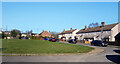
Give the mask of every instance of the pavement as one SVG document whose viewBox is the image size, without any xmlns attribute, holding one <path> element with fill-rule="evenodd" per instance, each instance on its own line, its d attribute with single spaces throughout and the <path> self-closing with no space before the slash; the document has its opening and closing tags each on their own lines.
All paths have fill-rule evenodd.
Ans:
<svg viewBox="0 0 120 64">
<path fill-rule="evenodd" d="M 87 44 L 83 44 L 80 43 L 76 45 L 82 45 L 87 46 L 94 47 L 98 50 L 99 48 L 99 50 L 103 49 L 105 51 L 94 54 L 92 53 L 90 54 L 91 53 L 85 54 L 80 54 L 78 55 L 79 54 L 64 55 L 49 55 L 45 56 L 47 55 L 43 56 L 3 56 L 2 59 L 3 62 L 107 62 L 120 63 L 120 53 L 119 55 L 120 50 L 119 46 L 114 46 L 110 45 L 107 47 L 92 46 Z M 68 43 L 66 42 L 61 42 L 64 43 Z"/>
</svg>

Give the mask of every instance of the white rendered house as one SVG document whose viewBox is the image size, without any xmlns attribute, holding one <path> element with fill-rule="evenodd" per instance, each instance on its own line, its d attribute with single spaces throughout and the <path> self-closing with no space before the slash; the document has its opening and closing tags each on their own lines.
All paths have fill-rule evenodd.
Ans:
<svg viewBox="0 0 120 64">
<path fill-rule="evenodd" d="M 78 31 L 76 37 L 77 35 L 78 40 L 86 40 L 90 41 L 94 40 L 98 40 L 111 41 L 115 41 L 115 36 L 120 32 L 119 28 L 120 30 L 120 23 L 111 24 L 109 25 L 105 25 L 105 22 L 102 22 L 102 25 L 97 27 L 86 28 L 88 27 L 86 26 L 85 25 L 85 29 L 82 29 Z"/>
<path fill-rule="evenodd" d="M 75 34 L 80 30 L 76 29 L 72 29 L 72 28 L 69 30 L 65 31 L 65 29 L 63 30 L 64 31 L 59 34 L 59 39 L 68 40 L 70 39 L 68 38 L 75 39 L 73 38 L 77 35 Z"/>
</svg>

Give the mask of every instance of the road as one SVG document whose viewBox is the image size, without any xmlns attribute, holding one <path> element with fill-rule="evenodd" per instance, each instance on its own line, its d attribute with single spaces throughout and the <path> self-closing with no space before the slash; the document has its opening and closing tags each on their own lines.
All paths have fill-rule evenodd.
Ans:
<svg viewBox="0 0 120 64">
<path fill-rule="evenodd" d="M 3 62 L 109 62 L 120 63 L 119 59 L 120 61 L 120 54 L 117 53 L 120 52 L 120 48 L 119 50 L 118 46 L 113 46 L 109 45 L 108 47 L 102 47 L 96 46 L 92 46 L 93 47 L 101 48 L 105 50 L 105 51 L 100 53 L 94 54 L 90 54 L 76 55 L 58 55 L 54 56 L 56 55 L 50 56 L 3 56 Z M 92 45 L 81 44 L 77 44 L 77 45 L 81 45 L 90 46 Z"/>
</svg>

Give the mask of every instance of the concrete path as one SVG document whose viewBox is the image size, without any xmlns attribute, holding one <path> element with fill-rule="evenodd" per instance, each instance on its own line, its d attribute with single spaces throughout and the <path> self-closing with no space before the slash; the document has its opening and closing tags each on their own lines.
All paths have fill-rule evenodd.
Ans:
<svg viewBox="0 0 120 64">
<path fill-rule="evenodd" d="M 89 54 L 75 55 L 76 54 L 72 55 L 59 55 L 51 56 L 53 55 L 49 56 L 3 56 L 3 62 L 109 62 L 120 63 L 119 59 L 120 61 L 120 54 L 117 53 L 120 51 L 119 49 L 118 51 L 118 46 L 113 46 L 103 47 L 93 46 L 91 47 L 101 48 L 99 49 L 103 49 L 106 51 L 99 53 L 93 54 Z M 91 46 L 92 45 L 80 44 L 76 44 L 79 45 Z"/>
</svg>

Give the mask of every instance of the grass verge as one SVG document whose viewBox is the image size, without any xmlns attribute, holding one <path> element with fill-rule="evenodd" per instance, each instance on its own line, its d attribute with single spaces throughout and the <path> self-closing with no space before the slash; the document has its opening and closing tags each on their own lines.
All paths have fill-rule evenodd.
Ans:
<svg viewBox="0 0 120 64">
<path fill-rule="evenodd" d="M 85 53 L 89 52 L 94 49 L 94 48 L 86 46 L 71 44 L 61 43 L 57 42 L 53 42 L 42 40 L 24 40 L 12 39 L 10 40 L 2 40 L 2 53 L 11 54 L 51 54 L 66 53 Z"/>
</svg>

